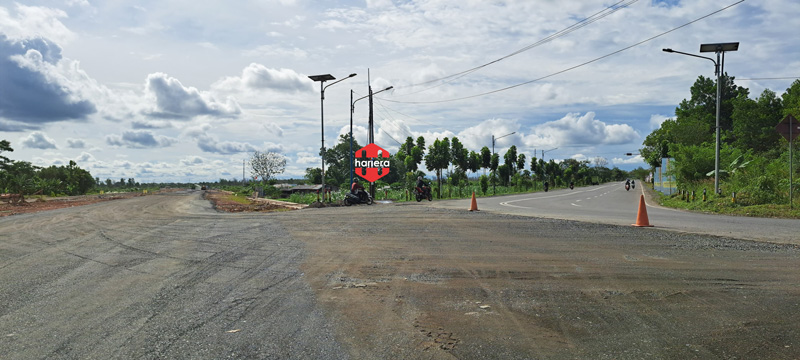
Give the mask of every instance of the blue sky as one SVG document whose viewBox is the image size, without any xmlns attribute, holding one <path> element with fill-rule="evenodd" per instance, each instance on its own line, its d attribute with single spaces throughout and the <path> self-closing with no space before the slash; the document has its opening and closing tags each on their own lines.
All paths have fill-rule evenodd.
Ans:
<svg viewBox="0 0 800 360">
<path fill-rule="evenodd" d="M 491 144 L 491 137 L 517 132 L 497 142 L 500 154 L 513 144 L 528 157 L 547 149 L 546 159 L 605 157 L 609 165 L 629 169 L 645 165 L 641 158 L 623 155 L 639 149 L 644 138 L 672 113 L 698 75 L 713 76 L 713 66 L 708 61 L 662 52 L 663 47 L 697 54 L 701 43 L 740 41 L 740 51 L 726 55 L 725 71 L 741 80 L 754 98 L 767 87 L 781 95 L 793 79 L 765 79 L 799 77 L 800 64 L 800 2 L 789 0 L 744 1 L 718 13 L 614 55 L 556 75 L 551 75 L 618 51 L 734 4 L 738 1 L 481 1 L 394 1 L 390 0 L 338 1 L 272 0 L 226 2 L 218 1 L 143 1 L 133 2 L 73 0 L 19 2 L 0 0 L 0 138 L 10 141 L 15 151 L 7 156 L 42 166 L 67 164 L 71 159 L 101 179 L 135 178 L 139 182 L 196 181 L 241 178 L 242 160 L 255 150 L 280 152 L 288 158 L 285 177 L 302 177 L 307 167 L 319 167 L 320 129 L 319 86 L 307 76 L 329 73 L 340 79 L 351 73 L 359 74 L 325 90 L 325 140 L 329 147 L 349 128 L 350 90 L 357 98 L 367 94 L 368 70 L 374 91 L 392 85 L 396 89 L 379 94 L 375 103 L 376 143 L 393 152 L 407 136 L 424 136 L 430 144 L 437 138 L 457 136 L 472 151 Z M 604 10 L 609 14 L 591 23 L 460 77 L 446 78 L 504 57 L 536 43 Z M 366 144 L 367 101 L 357 102 L 354 116 L 356 140 Z M 609 5 L 628 5 L 612 12 Z"/>
</svg>

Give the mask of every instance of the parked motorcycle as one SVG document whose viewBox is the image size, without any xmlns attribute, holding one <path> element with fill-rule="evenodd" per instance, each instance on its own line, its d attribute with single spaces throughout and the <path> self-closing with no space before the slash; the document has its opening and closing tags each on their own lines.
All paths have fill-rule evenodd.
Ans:
<svg viewBox="0 0 800 360">
<path fill-rule="evenodd" d="M 373 204 L 373 200 L 371 196 L 368 192 L 361 190 L 363 191 L 359 191 L 357 195 L 352 193 L 347 193 L 343 201 L 346 206 L 350 206 L 356 204 L 365 204 L 369 205 Z"/>
<path fill-rule="evenodd" d="M 417 202 L 419 202 L 423 199 L 427 199 L 428 201 L 432 201 L 432 197 L 431 188 L 428 186 L 423 186 L 422 188 L 418 187 L 415 187 L 414 192 L 415 197 Z"/>
</svg>

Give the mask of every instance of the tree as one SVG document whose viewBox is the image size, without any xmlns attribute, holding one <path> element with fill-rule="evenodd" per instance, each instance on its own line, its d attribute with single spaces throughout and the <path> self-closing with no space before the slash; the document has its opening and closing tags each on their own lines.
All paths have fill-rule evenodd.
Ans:
<svg viewBox="0 0 800 360">
<path fill-rule="evenodd" d="M 451 141 L 450 151 L 450 155 L 451 163 L 455 166 L 464 171 L 468 168 L 467 164 L 468 156 L 468 150 L 464 148 L 464 147 L 457 137 L 453 137 Z"/>
<path fill-rule="evenodd" d="M 468 156 L 467 167 L 471 172 L 476 173 L 481 166 L 481 155 L 473 151 L 471 151 Z"/>
<path fill-rule="evenodd" d="M 492 155 L 491 150 L 486 146 L 484 146 L 481 150 L 480 157 L 481 155 L 481 167 L 484 168 L 484 173 L 486 168 L 487 169 L 491 167 Z"/>
<path fill-rule="evenodd" d="M 690 89 L 691 98 L 687 100 L 685 99 L 681 102 L 675 112 L 678 119 L 691 118 L 701 121 L 709 125 L 711 130 L 716 126 L 716 83 L 715 79 L 699 76 Z M 733 100 L 737 98 L 745 98 L 749 95 L 749 90 L 734 84 L 735 77 L 731 77 L 725 74 L 722 77 L 721 105 L 720 110 L 720 126 L 723 130 L 728 131 L 732 130 L 732 126 Z"/>
<path fill-rule="evenodd" d="M 406 155 L 411 155 L 413 147 L 415 146 L 414 141 L 414 139 L 410 136 L 408 136 L 406 140 L 402 146 L 400 148 L 399 152 L 403 152 Z"/>
<path fill-rule="evenodd" d="M 5 140 L 1 140 L 0 143 L 0 154 L 4 152 L 14 152 L 13 148 L 11 148 L 10 143 L 9 141 Z M 0 155 L 0 166 L 0 170 L 6 170 L 6 168 L 11 161 L 10 159 L 4 156 Z"/>
<path fill-rule="evenodd" d="M 741 149 L 753 149 L 755 154 L 766 154 L 771 151 L 768 157 L 774 159 L 780 155 L 779 146 L 781 137 L 774 128 L 775 124 L 782 119 L 783 108 L 781 99 L 771 90 L 765 89 L 756 101 L 748 98 L 736 99 L 734 103 L 735 107 L 732 114 L 733 124 L 734 146 Z"/>
<path fill-rule="evenodd" d="M 782 96 L 783 110 L 783 116 L 791 114 L 796 118 L 800 119 L 800 79 L 793 81 L 790 87 L 786 89 L 786 90 Z"/>
<path fill-rule="evenodd" d="M 448 137 L 442 140 L 436 139 L 432 145 L 428 149 L 428 153 L 425 157 L 426 166 L 427 170 L 436 172 L 439 187 L 438 188 L 438 197 L 441 198 L 442 176 L 442 169 L 446 169 L 450 162 L 450 145 Z"/>
<path fill-rule="evenodd" d="M 592 160 L 595 165 L 595 167 L 606 167 L 608 163 L 607 159 L 597 156 L 599 157 L 596 157 Z"/>
<path fill-rule="evenodd" d="M 424 159 L 424 148 L 422 148 L 418 146 L 414 146 L 412 149 L 411 154 L 414 164 L 413 168 L 415 169 L 411 171 L 415 171 L 417 170 Z"/>
<path fill-rule="evenodd" d="M 530 165 L 530 170 L 534 179 L 541 180 L 541 169 L 539 166 L 537 158 L 535 156 L 531 158 Z"/>
<path fill-rule="evenodd" d="M 306 168 L 305 178 L 309 183 L 314 184 L 321 184 L 322 175 L 321 174 L 321 168 Z"/>
<path fill-rule="evenodd" d="M 263 181 L 267 181 L 271 179 L 276 175 L 284 172 L 286 164 L 286 159 L 283 155 L 273 152 L 266 152 L 256 151 L 250 156 L 249 163 L 251 170 L 251 174 L 259 177 Z"/>
<path fill-rule="evenodd" d="M 509 175 L 513 175 L 515 172 L 515 166 L 517 162 L 517 149 L 515 145 L 512 145 L 504 155 L 504 164 L 508 167 Z"/>
<path fill-rule="evenodd" d="M 426 148 L 425 144 L 425 140 L 423 136 L 419 136 L 416 140 L 416 146 L 423 151 L 423 155 L 424 155 L 424 151 Z"/>
<path fill-rule="evenodd" d="M 526 156 L 523 154 L 519 154 L 517 158 L 516 167 L 519 170 L 517 171 L 521 171 L 525 169 L 526 160 Z"/>
<path fill-rule="evenodd" d="M 504 164 L 500 165 L 497 169 L 497 174 L 501 185 L 506 186 L 508 186 L 511 174 L 511 169 L 508 165 Z"/>
</svg>

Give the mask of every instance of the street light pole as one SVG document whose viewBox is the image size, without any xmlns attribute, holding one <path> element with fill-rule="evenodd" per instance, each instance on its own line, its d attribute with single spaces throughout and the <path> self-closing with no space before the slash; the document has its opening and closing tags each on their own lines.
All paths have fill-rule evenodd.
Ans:
<svg viewBox="0 0 800 360">
<path fill-rule="evenodd" d="M 496 140 L 500 139 L 501 138 L 515 134 L 515 132 L 513 132 L 499 137 L 495 137 L 495 135 L 492 135 L 492 157 L 494 157 L 495 151 L 495 146 Z M 493 195 L 496 195 L 496 181 L 497 180 L 493 181 Z M 496 170 L 493 170 L 493 176 L 496 176 Z"/>
<path fill-rule="evenodd" d="M 367 95 L 362 97 L 355 100 L 353 100 L 353 91 L 351 88 L 351 103 L 350 126 L 350 161 L 350 183 L 352 187 L 354 176 L 354 167 L 353 138 L 353 122 L 354 106 L 356 101 L 366 98 L 371 95 Z M 372 95 L 377 94 L 384 91 L 389 90 L 393 88 L 393 85 L 386 88 L 377 92 L 370 94 Z"/>
<path fill-rule="evenodd" d="M 700 52 L 715 52 L 717 56 L 716 62 L 713 58 L 701 56 L 673 50 L 669 48 L 661 50 L 669 53 L 675 53 L 709 60 L 713 62 L 715 66 L 715 74 L 717 77 L 716 86 L 717 90 L 716 99 L 715 152 L 714 189 L 716 194 L 720 194 L 719 183 L 720 140 L 720 121 L 721 99 L 722 76 L 724 71 L 724 52 L 729 51 L 737 51 L 739 46 L 739 42 L 733 42 L 729 43 L 723 43 L 701 44 Z"/>
<path fill-rule="evenodd" d="M 323 198 L 324 200 L 325 186 L 325 164 L 324 159 L 325 155 L 324 136 L 324 92 L 326 88 L 357 75 L 356 73 L 352 73 L 347 77 L 334 82 L 326 86 L 323 86 L 326 81 L 335 80 L 335 77 L 329 74 L 307 76 L 312 80 L 316 82 L 320 82 L 321 104 L 321 156 L 322 160 L 321 165 L 321 183 L 322 187 L 321 190 L 323 194 Z"/>
</svg>

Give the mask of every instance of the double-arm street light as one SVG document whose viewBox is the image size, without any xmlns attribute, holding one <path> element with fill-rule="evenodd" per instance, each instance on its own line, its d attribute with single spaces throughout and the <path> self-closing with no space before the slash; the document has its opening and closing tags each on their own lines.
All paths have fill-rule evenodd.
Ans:
<svg viewBox="0 0 800 360">
<path fill-rule="evenodd" d="M 354 106 L 356 101 L 366 98 L 370 96 L 369 94 L 357 99 L 353 100 L 353 91 L 351 88 L 351 103 L 350 126 L 350 161 L 350 185 L 352 186 L 354 178 L 354 166 L 353 168 L 354 163 L 353 142 L 353 120 Z M 373 95 L 378 94 L 378 93 L 389 90 L 393 88 L 393 85 L 372 94 Z"/>
<path fill-rule="evenodd" d="M 701 44 L 700 48 L 700 52 L 716 52 L 716 61 L 712 58 L 678 51 L 668 48 L 662 49 L 662 51 L 670 53 L 675 53 L 709 60 L 713 62 L 715 66 L 715 75 L 717 76 L 716 113 L 716 121 L 715 132 L 716 136 L 715 155 L 715 176 L 714 181 L 715 193 L 719 194 L 719 171 L 720 149 L 720 119 L 721 97 L 722 77 L 724 70 L 724 53 L 727 51 L 737 51 L 739 46 L 739 42 L 732 42 L 728 43 L 723 43 Z"/>
<path fill-rule="evenodd" d="M 324 159 L 325 155 L 324 134 L 324 93 L 326 88 L 349 78 L 353 77 L 357 75 L 356 73 L 352 73 L 347 77 L 334 82 L 326 86 L 324 86 L 325 81 L 336 80 L 331 74 L 316 75 L 309 76 L 310 79 L 316 82 L 320 82 L 321 104 L 321 139 L 322 143 L 321 150 L 322 163 L 321 167 L 322 187 L 323 198 L 324 198 L 325 188 L 325 166 Z"/>
<path fill-rule="evenodd" d="M 494 136 L 496 135 L 492 135 L 492 154 L 494 157 L 495 153 L 495 146 L 496 140 L 498 140 L 504 137 L 509 136 L 515 134 L 515 132 L 513 132 L 508 134 L 497 137 Z M 493 183 L 493 195 L 497 194 L 496 193 L 496 179 Z"/>
</svg>

